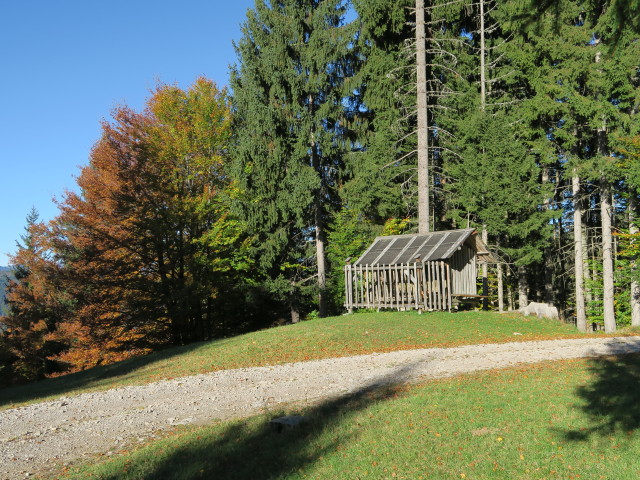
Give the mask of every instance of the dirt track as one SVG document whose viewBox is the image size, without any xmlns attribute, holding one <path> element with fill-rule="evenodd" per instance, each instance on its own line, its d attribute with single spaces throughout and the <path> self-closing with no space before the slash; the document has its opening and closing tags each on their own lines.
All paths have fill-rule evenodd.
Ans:
<svg viewBox="0 0 640 480">
<path fill-rule="evenodd" d="M 442 349 L 423 349 L 305 362 L 275 366 L 228 370 L 139 386 L 124 387 L 102 392 L 84 394 L 0 412 L 0 479 L 24 478 L 32 474 L 45 474 L 60 464 L 73 462 L 91 455 L 116 451 L 139 442 L 144 442 L 156 432 L 182 424 L 211 422 L 265 412 L 281 404 L 300 402 L 316 403 L 321 400 L 346 394 L 375 385 L 406 383 L 476 371 L 550 360 L 640 352 L 640 337 L 618 337 L 476 345 Z"/>
</svg>

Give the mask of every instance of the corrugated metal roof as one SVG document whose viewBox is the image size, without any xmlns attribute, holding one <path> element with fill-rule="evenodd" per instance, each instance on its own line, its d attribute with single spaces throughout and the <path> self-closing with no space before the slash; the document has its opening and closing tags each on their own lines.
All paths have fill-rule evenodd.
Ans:
<svg viewBox="0 0 640 480">
<path fill-rule="evenodd" d="M 357 265 L 390 265 L 415 262 L 418 257 L 423 261 L 441 260 L 450 258 L 461 245 L 475 233 L 474 229 L 441 231 L 424 234 L 417 234 L 377 237 L 373 243 L 355 263 Z M 478 237 L 472 245 L 477 249 L 480 244 L 486 249 Z"/>
</svg>

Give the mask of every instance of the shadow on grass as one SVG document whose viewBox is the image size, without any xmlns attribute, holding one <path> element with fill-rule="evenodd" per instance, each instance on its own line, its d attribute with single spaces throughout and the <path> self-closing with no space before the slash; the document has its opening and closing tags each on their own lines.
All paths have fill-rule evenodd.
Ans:
<svg viewBox="0 0 640 480">
<path fill-rule="evenodd" d="M 156 362 L 161 362 L 188 353 L 202 346 L 204 342 L 200 342 L 183 346 L 170 348 L 139 357 L 134 358 L 109 365 L 96 367 L 80 372 L 18 386 L 0 389 L 0 407 L 27 402 L 45 397 L 52 397 L 63 396 L 77 390 L 93 388 L 97 390 L 113 388 L 115 381 L 124 380 L 131 373 L 151 365 Z"/>
<path fill-rule="evenodd" d="M 199 478 L 244 480 L 290 478 L 300 475 L 311 465 L 334 453 L 357 438 L 359 427 L 354 418 L 355 414 L 373 405 L 402 395 L 408 387 L 402 385 L 411 375 L 412 366 L 408 366 L 363 387 L 357 391 L 322 403 L 314 407 L 305 407 L 302 412 L 307 422 L 298 427 L 277 429 L 268 421 L 280 415 L 248 419 L 232 422 L 222 430 L 214 427 L 204 427 L 188 433 L 179 434 L 145 448 L 124 459 L 117 460 L 106 469 L 95 473 L 103 480 L 138 479 L 194 479 Z M 339 479 L 342 473 L 330 471 L 323 475 L 336 475 Z"/>
<path fill-rule="evenodd" d="M 605 436 L 616 433 L 628 433 L 637 430 L 640 426 L 640 353 L 616 356 L 595 358 L 590 361 L 590 371 L 594 378 L 592 383 L 578 388 L 576 394 L 583 402 L 582 409 L 590 421 L 590 426 L 577 430 L 571 430 L 563 432 L 568 440 L 580 441 L 585 440 L 594 435 Z"/>
</svg>

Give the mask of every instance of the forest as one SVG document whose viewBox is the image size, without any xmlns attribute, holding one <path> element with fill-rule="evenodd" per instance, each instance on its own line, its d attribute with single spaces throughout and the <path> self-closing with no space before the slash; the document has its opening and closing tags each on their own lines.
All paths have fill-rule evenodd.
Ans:
<svg viewBox="0 0 640 480">
<path fill-rule="evenodd" d="M 123 105 L 113 110 L 77 179 L 77 191 L 64 193 L 57 203 L 59 213 L 52 221 L 40 222 L 37 210 L 31 210 L 11 264 L 15 278 L 7 288 L 6 313 L 0 320 L 8 328 L 0 338 L 0 384 L 25 382 L 114 362 L 169 346 L 222 337 L 302 319 L 344 313 L 344 259 L 358 257 L 376 236 L 475 227 L 500 261 L 488 267 L 489 309 L 514 310 L 533 300 L 552 304 L 583 332 L 640 324 L 638 192 L 640 188 L 640 0 L 257 0 L 243 22 L 227 89 L 201 77 L 188 89 L 160 83 L 139 113 Z"/>
</svg>

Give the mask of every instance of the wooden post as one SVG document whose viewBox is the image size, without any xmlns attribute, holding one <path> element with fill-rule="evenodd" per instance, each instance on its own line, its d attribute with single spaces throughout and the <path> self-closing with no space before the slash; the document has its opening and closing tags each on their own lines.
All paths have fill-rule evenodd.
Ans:
<svg viewBox="0 0 640 480">
<path fill-rule="evenodd" d="M 375 294 L 374 287 L 373 268 L 371 265 L 367 265 L 367 270 L 368 300 L 369 308 L 373 308 L 375 304 L 374 301 Z"/>
<path fill-rule="evenodd" d="M 427 311 L 428 309 L 428 292 L 427 275 L 426 268 L 427 270 L 427 265 L 423 263 L 422 266 L 422 299 L 424 307 L 424 310 Z"/>
<path fill-rule="evenodd" d="M 447 310 L 447 270 L 443 261 L 440 261 L 440 275 L 442 278 L 440 289 L 442 292 L 442 301 L 440 309 L 443 310 Z"/>
<path fill-rule="evenodd" d="M 401 303 L 401 307 L 404 312 L 406 306 L 406 304 L 405 306 L 406 300 L 406 293 L 405 272 L 404 265 L 400 263 L 400 285 Z"/>
<path fill-rule="evenodd" d="M 359 266 L 357 274 L 359 279 L 359 289 L 358 287 L 359 295 L 358 302 L 360 307 L 362 307 L 364 290 L 363 289 L 363 282 L 362 265 L 359 265 Z"/>
<path fill-rule="evenodd" d="M 391 302 L 391 306 L 397 308 L 398 306 L 398 296 L 396 292 L 396 269 L 395 265 L 389 265 L 389 276 L 391 280 L 391 283 L 389 283 L 389 291 L 392 298 Z"/>
<path fill-rule="evenodd" d="M 414 265 L 414 272 L 415 294 L 415 307 L 416 309 L 420 309 L 420 282 L 418 266 L 417 262 L 415 262 Z"/>
<path fill-rule="evenodd" d="M 350 313 L 349 291 L 351 287 L 349 283 L 349 277 L 348 272 L 349 266 L 348 264 L 344 266 L 344 271 L 345 293 L 345 307 L 349 312 Z"/>
<path fill-rule="evenodd" d="M 442 290 L 441 292 L 442 284 L 440 264 L 438 261 L 434 261 L 434 265 L 436 281 L 436 293 L 437 291 L 436 300 L 436 306 L 437 310 L 442 310 Z"/>
<path fill-rule="evenodd" d="M 430 301 L 430 308 L 431 310 L 435 310 L 435 298 L 434 279 L 434 275 L 433 262 L 431 261 L 427 263 L 429 264 L 429 287 L 430 291 L 429 295 Z"/>
<path fill-rule="evenodd" d="M 375 273 L 376 289 L 377 305 L 378 311 L 381 307 L 382 289 L 381 283 L 380 272 L 380 266 L 375 266 L 377 267 L 374 267 L 376 271 Z"/>
<path fill-rule="evenodd" d="M 386 307 L 386 270 L 383 266 L 379 266 L 379 271 L 378 273 L 380 282 L 381 300 L 381 304 Z"/>
<path fill-rule="evenodd" d="M 448 305 L 448 311 L 451 312 L 452 306 L 452 284 L 451 271 L 450 264 L 448 263 L 446 264 L 447 276 L 447 283 Z"/>
<path fill-rule="evenodd" d="M 398 278 L 399 294 L 400 308 L 404 310 L 404 278 L 403 265 L 399 263 L 399 280 Z"/>
<path fill-rule="evenodd" d="M 396 305 L 398 312 L 400 309 L 400 277 L 398 271 L 398 265 L 394 265 L 395 280 L 396 300 Z"/>
<path fill-rule="evenodd" d="M 368 267 L 367 265 L 363 265 L 363 270 L 362 274 L 363 274 L 362 280 L 363 284 L 363 291 L 364 295 L 362 300 L 364 308 L 368 308 L 368 302 L 369 296 L 368 287 L 369 289 L 368 282 Z"/>
</svg>

